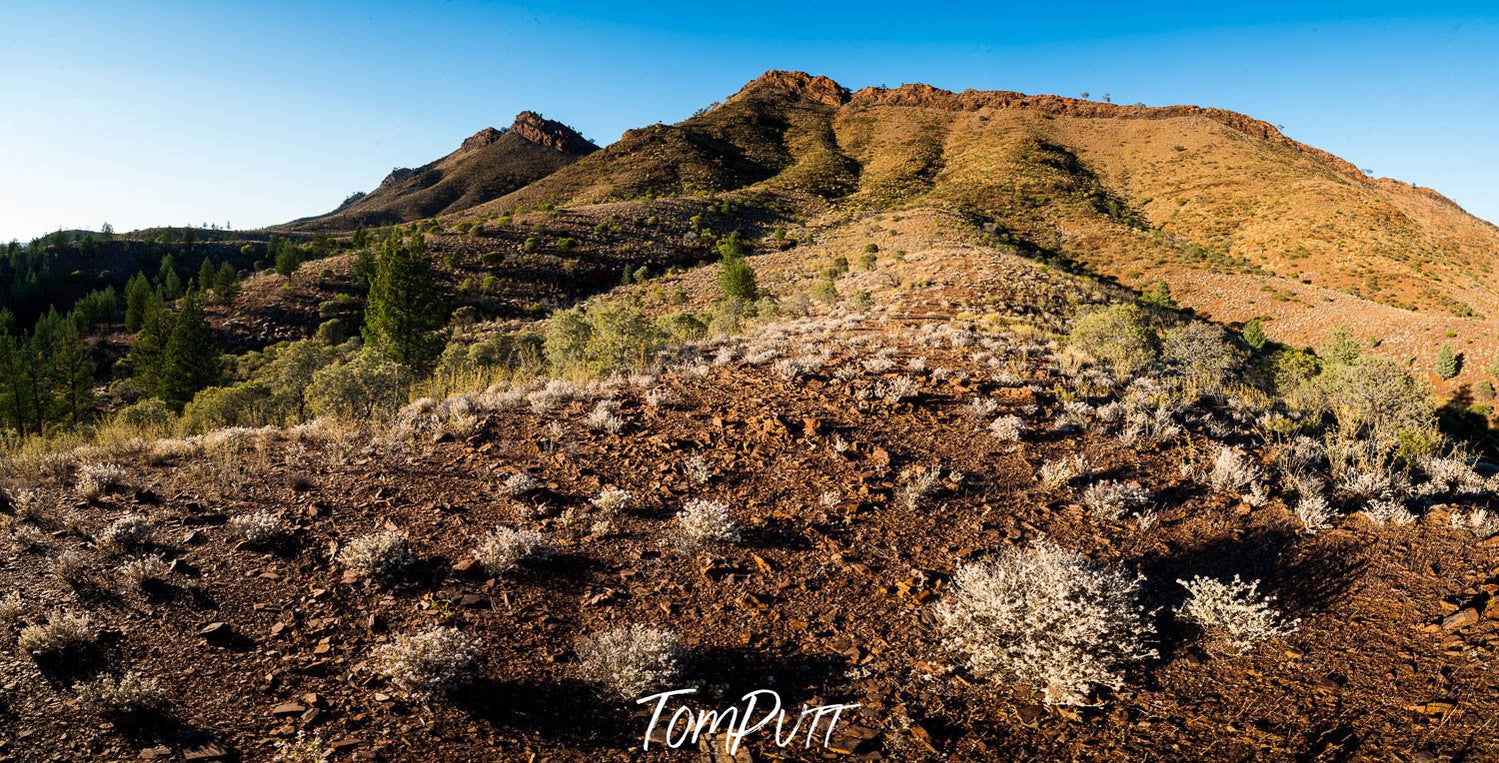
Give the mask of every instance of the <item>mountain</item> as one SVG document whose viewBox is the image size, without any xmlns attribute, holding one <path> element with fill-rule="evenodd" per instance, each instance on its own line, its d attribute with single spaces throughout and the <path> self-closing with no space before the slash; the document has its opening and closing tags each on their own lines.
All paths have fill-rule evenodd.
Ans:
<svg viewBox="0 0 1499 763">
<path fill-rule="evenodd" d="M 375 226 L 393 224 L 461 211 L 498 197 L 548 175 L 583 156 L 598 151 L 598 147 L 567 126 L 530 111 L 522 111 L 509 129 L 484 128 L 464 141 L 457 150 L 433 162 L 414 169 L 398 168 L 390 173 L 373 192 L 353 195 L 330 214 L 300 219 L 284 226 L 291 230 L 324 231 L 351 230 L 359 226 Z"/>
<path fill-rule="evenodd" d="M 1348 161 L 1291 139 L 1270 123 L 1225 110 L 1192 106 L 1145 107 L 1003 91 L 951 92 L 925 85 L 850 90 L 825 77 L 771 70 L 720 104 L 680 123 L 633 129 L 608 148 L 470 211 L 477 215 L 533 208 L 545 202 L 576 206 L 660 196 L 722 194 L 806 213 L 832 206 L 870 210 L 933 207 L 960 211 L 984 222 L 999 238 L 1073 262 L 1137 288 L 1163 279 L 1179 302 L 1229 324 L 1261 316 L 1273 338 L 1304 344 L 1319 344 L 1334 325 L 1347 324 L 1391 354 L 1424 359 L 1451 333 L 1472 352 L 1492 355 L 1490 316 L 1499 318 L 1499 288 L 1491 277 L 1499 247 L 1499 230 L 1431 189 L 1366 175 Z"/>
</svg>

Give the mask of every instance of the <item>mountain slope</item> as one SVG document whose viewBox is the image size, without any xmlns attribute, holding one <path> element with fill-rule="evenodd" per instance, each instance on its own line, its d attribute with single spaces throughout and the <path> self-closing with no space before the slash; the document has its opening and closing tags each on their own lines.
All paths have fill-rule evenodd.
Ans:
<svg viewBox="0 0 1499 763">
<path fill-rule="evenodd" d="M 361 225 L 374 226 L 405 222 L 464 210 L 500 196 L 546 176 L 599 148 L 565 125 L 528 111 L 520 113 L 508 130 L 485 128 L 464 141 L 455 152 L 416 169 L 397 168 L 370 194 L 356 195 L 329 214 L 295 221 L 285 227 L 302 230 L 350 230 Z"/>
<path fill-rule="evenodd" d="M 1274 339 L 1316 345 L 1339 323 L 1381 325 L 1385 352 L 1424 359 L 1452 331 L 1451 320 L 1469 321 L 1455 339 L 1472 351 L 1488 353 L 1489 316 L 1499 317 L 1499 291 L 1491 283 L 1499 230 L 1431 190 L 1365 174 L 1343 159 L 1291 139 L 1266 122 L 1229 111 L 1193 106 L 1143 107 L 1001 91 L 950 92 L 924 85 L 849 90 L 824 77 L 772 70 L 720 104 L 676 125 L 656 125 L 631 132 L 602 151 L 473 210 L 479 215 L 530 209 L 545 202 L 573 206 L 657 196 L 730 194 L 794 218 L 835 203 L 857 211 L 928 207 L 961 211 L 987 223 L 1001 240 L 1076 262 L 1134 287 L 1165 279 L 1181 302 L 1231 324 L 1262 315 Z M 1257 292 L 1224 293 L 1212 285 L 1229 276 L 1249 278 Z"/>
</svg>

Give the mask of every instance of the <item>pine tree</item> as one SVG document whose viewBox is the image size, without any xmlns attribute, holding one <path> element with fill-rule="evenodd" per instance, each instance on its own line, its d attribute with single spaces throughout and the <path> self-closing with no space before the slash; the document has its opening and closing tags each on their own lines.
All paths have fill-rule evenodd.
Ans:
<svg viewBox="0 0 1499 763">
<path fill-rule="evenodd" d="M 1440 379 L 1451 379 L 1459 373 L 1461 366 L 1460 356 L 1456 354 L 1448 343 L 1444 342 L 1438 350 L 1434 363 L 1434 371 Z"/>
<path fill-rule="evenodd" d="M 87 321 L 77 310 L 66 316 L 59 316 L 54 310 L 45 319 L 46 329 L 40 321 L 34 337 L 47 360 L 46 376 L 47 380 L 46 391 L 50 404 L 52 420 L 65 420 L 74 425 L 81 422 L 91 403 L 94 377 L 96 367 L 79 327 Z"/>
<path fill-rule="evenodd" d="M 1242 337 L 1246 343 L 1252 348 L 1256 350 L 1262 349 L 1268 341 L 1268 339 L 1263 330 L 1260 318 L 1256 317 L 1247 322 L 1242 331 Z"/>
<path fill-rule="evenodd" d="M 718 282 L 724 296 L 733 299 L 752 301 L 758 298 L 758 288 L 754 270 L 746 261 L 746 250 L 737 231 L 720 240 L 717 247 L 721 258 L 719 267 Z"/>
<path fill-rule="evenodd" d="M 236 268 L 226 260 L 220 266 L 212 282 L 215 295 L 220 302 L 228 303 L 239 293 L 239 276 Z"/>
<path fill-rule="evenodd" d="M 1176 304 L 1170 290 L 1168 283 L 1163 280 L 1158 280 L 1152 284 L 1150 288 L 1142 294 L 1142 301 L 1161 308 L 1175 308 Z"/>
<path fill-rule="evenodd" d="M 162 258 L 157 277 L 157 291 L 163 301 L 171 301 L 181 296 L 182 290 L 181 279 L 176 270 L 175 263 L 171 255 L 167 255 Z"/>
<path fill-rule="evenodd" d="M 165 347 L 158 396 L 178 411 L 199 391 L 218 382 L 221 374 L 221 352 L 203 312 L 201 291 L 190 282 L 189 289 L 173 322 L 172 330 Z"/>
<path fill-rule="evenodd" d="M 153 394 L 159 395 L 165 360 L 166 346 L 172 332 L 173 317 L 156 293 L 151 292 L 143 308 L 140 328 L 130 353 L 130 363 L 135 376 L 142 386 Z"/>
<path fill-rule="evenodd" d="M 215 281 L 217 271 L 210 257 L 205 256 L 200 265 L 197 278 L 197 283 L 202 290 L 206 291 L 212 287 Z"/>
<path fill-rule="evenodd" d="M 375 260 L 375 270 L 371 283 L 363 333 L 366 342 L 390 360 L 423 374 L 429 370 L 445 346 L 443 304 L 434 282 L 423 236 L 419 233 L 404 241 L 399 233 L 393 233 L 383 242 Z"/>
<path fill-rule="evenodd" d="M 139 272 L 128 281 L 126 288 L 126 297 L 125 326 L 127 331 L 136 332 L 142 328 L 144 317 L 148 302 L 155 297 L 148 280 L 144 274 Z"/>
</svg>

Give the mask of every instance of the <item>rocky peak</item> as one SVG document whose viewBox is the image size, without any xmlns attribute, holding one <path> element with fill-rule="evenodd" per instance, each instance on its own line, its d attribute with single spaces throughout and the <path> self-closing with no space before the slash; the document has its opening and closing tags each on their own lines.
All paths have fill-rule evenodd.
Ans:
<svg viewBox="0 0 1499 763">
<path fill-rule="evenodd" d="M 835 81 L 827 77 L 798 71 L 769 70 L 740 90 L 740 94 L 764 88 L 774 88 L 788 93 L 794 96 L 835 107 L 840 106 L 849 100 L 850 92 Z"/>
<path fill-rule="evenodd" d="M 538 145 L 568 154 L 587 154 L 599 148 L 566 125 L 556 121 L 547 119 L 534 112 L 524 111 L 517 115 L 510 131 L 522 138 Z"/>
<path fill-rule="evenodd" d="M 489 145 L 500 139 L 504 132 L 491 127 L 486 127 L 465 140 L 461 145 L 460 150 L 470 150 L 484 147 Z"/>
</svg>

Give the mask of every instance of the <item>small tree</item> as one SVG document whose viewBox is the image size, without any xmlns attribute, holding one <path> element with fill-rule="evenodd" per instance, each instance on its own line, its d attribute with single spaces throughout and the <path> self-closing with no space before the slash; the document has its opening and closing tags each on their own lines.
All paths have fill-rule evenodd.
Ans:
<svg viewBox="0 0 1499 763">
<path fill-rule="evenodd" d="M 1170 309 L 1177 306 L 1172 295 L 1168 284 L 1163 280 L 1157 280 L 1142 295 L 1142 301 L 1153 306 Z"/>
<path fill-rule="evenodd" d="M 203 313 L 201 292 L 192 283 L 173 324 L 171 334 L 166 344 L 157 395 L 179 412 L 198 391 L 218 382 L 221 374 L 221 352 L 215 341 L 210 327 Z"/>
<path fill-rule="evenodd" d="M 215 282 L 217 271 L 214 265 L 211 257 L 205 256 L 200 265 L 197 278 L 197 282 L 201 288 L 205 291 L 212 288 Z"/>
<path fill-rule="evenodd" d="M 126 299 L 125 326 L 127 331 L 134 332 L 141 330 L 148 304 L 154 297 L 149 281 L 144 274 L 139 272 L 128 281 L 126 288 Z"/>
<path fill-rule="evenodd" d="M 721 259 L 719 268 L 718 281 L 722 293 L 728 298 L 752 301 L 758 298 L 759 293 L 754 270 L 746 261 L 746 249 L 737 231 L 721 239 L 717 246 Z"/>
<path fill-rule="evenodd" d="M 443 329 L 445 324 L 443 302 L 434 282 L 423 236 L 419 233 L 407 239 L 395 232 L 382 243 L 370 288 L 364 333 L 365 340 L 390 360 L 421 373 L 428 371 L 442 352 L 446 342 Z"/>
<path fill-rule="evenodd" d="M 1434 363 L 1434 371 L 1440 379 L 1450 379 L 1456 376 L 1461 369 L 1461 356 L 1453 351 L 1449 343 L 1443 342 L 1438 351 Z"/>
<path fill-rule="evenodd" d="M 239 276 L 237 270 L 229 261 L 221 263 L 213 280 L 213 290 L 216 297 L 220 302 L 228 303 L 239 293 Z"/>
<path fill-rule="evenodd" d="M 1256 350 L 1262 349 L 1268 341 L 1268 339 L 1263 330 L 1260 318 L 1256 317 L 1247 322 L 1242 331 L 1242 337 L 1247 345 Z"/>
</svg>

